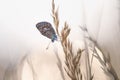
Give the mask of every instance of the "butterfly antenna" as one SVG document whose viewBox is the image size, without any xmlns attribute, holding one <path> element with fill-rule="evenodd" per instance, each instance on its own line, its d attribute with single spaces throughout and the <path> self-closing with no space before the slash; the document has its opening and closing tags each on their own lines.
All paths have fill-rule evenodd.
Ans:
<svg viewBox="0 0 120 80">
<path fill-rule="evenodd" d="M 51 42 L 51 40 L 46 48 L 46 51 L 48 49 Z"/>
</svg>

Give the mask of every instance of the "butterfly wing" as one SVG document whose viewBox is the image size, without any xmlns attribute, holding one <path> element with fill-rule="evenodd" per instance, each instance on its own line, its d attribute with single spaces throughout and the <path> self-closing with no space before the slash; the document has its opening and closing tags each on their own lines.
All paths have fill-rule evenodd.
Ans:
<svg viewBox="0 0 120 80">
<path fill-rule="evenodd" d="M 53 35 L 55 35 L 55 32 L 52 26 L 49 22 L 41 22 L 36 25 L 36 26 L 38 30 L 39 30 L 41 34 L 52 40 L 53 39 Z"/>
</svg>

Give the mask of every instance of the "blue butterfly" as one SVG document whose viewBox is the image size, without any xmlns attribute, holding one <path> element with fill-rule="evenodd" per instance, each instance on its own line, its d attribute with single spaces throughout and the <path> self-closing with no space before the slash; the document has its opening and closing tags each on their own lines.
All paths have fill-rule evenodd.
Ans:
<svg viewBox="0 0 120 80">
<path fill-rule="evenodd" d="M 56 39 L 57 41 L 57 36 L 54 29 L 53 29 L 52 25 L 48 22 L 47 22 L 43 21 L 45 22 L 40 22 L 36 24 L 37 29 L 39 30 L 42 35 L 50 39 L 51 39 L 51 40 L 53 43 Z"/>
</svg>

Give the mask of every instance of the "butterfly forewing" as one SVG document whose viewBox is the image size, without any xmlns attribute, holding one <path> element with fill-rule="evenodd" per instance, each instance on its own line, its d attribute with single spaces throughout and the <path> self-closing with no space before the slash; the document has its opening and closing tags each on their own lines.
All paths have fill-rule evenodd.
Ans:
<svg viewBox="0 0 120 80">
<path fill-rule="evenodd" d="M 55 34 L 55 32 L 52 26 L 49 22 L 41 22 L 36 25 L 36 26 L 38 30 L 39 30 L 41 34 L 51 39 L 52 39 L 54 34 Z"/>
</svg>

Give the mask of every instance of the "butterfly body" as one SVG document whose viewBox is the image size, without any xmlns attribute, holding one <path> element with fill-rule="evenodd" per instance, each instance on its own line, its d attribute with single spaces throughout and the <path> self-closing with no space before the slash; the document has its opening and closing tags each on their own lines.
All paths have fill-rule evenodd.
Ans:
<svg viewBox="0 0 120 80">
<path fill-rule="evenodd" d="M 57 37 L 56 34 L 53 34 L 52 37 L 51 41 L 54 42 L 56 39 L 57 41 Z"/>
<path fill-rule="evenodd" d="M 36 25 L 37 28 L 43 36 L 45 36 L 50 39 L 52 40 L 50 41 L 54 42 L 56 39 L 57 41 L 57 36 L 52 26 L 49 22 L 47 22 L 43 21 L 45 22 L 40 22 L 37 24 Z"/>
</svg>

